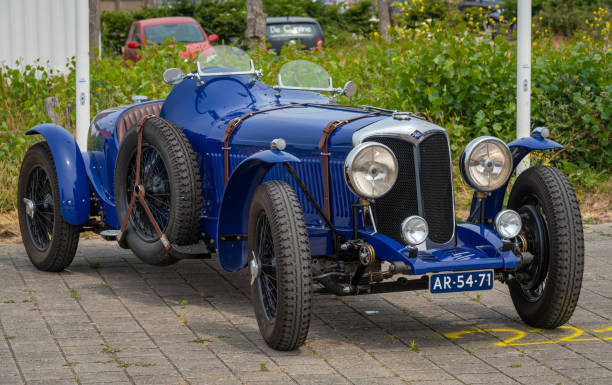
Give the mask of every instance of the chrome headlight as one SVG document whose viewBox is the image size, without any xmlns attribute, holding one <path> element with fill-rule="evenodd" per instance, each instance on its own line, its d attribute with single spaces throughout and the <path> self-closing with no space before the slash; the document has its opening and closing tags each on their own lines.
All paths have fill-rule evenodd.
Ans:
<svg viewBox="0 0 612 385">
<path fill-rule="evenodd" d="M 384 195 L 393 187 L 398 175 L 398 163 L 397 159 L 391 150 L 386 146 L 380 143 L 374 142 L 366 142 L 358 145 L 350 151 L 345 160 L 344 167 L 344 174 L 346 183 L 353 193 L 361 197 L 369 199 L 379 198 Z"/>
<path fill-rule="evenodd" d="M 428 226 L 426 220 L 419 216 L 411 216 L 403 220 L 401 224 L 401 231 L 402 239 L 407 243 L 412 246 L 418 245 L 422 243 L 427 239 L 428 233 Z"/>
<path fill-rule="evenodd" d="M 460 167 L 462 175 L 466 182 L 473 188 L 480 191 L 492 191 L 497 189 L 506 183 L 511 174 L 512 168 L 512 159 L 510 151 L 507 145 L 501 140 L 497 138 L 489 136 L 485 136 L 474 139 L 470 142 L 462 153 L 460 159 Z"/>
<path fill-rule="evenodd" d="M 496 216 L 494 221 L 498 233 L 502 238 L 509 239 L 516 237 L 519 233 L 522 227 L 522 221 L 519 214 L 515 211 L 507 209 L 500 212 Z"/>
</svg>

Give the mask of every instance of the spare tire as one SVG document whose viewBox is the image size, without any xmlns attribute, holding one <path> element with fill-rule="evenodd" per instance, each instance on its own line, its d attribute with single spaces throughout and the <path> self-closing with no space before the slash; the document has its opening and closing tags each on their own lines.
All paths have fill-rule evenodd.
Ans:
<svg viewBox="0 0 612 385">
<path fill-rule="evenodd" d="M 142 139 L 140 183 L 144 186 L 146 201 L 159 226 L 171 243 L 179 245 L 185 245 L 197 243 L 200 237 L 200 216 L 202 208 L 202 197 L 199 167 L 192 147 L 185 135 L 176 125 L 160 117 L 151 117 L 144 123 Z M 146 214 L 141 204 L 137 202 L 133 209 L 125 231 L 123 247 L 130 248 L 143 262 L 154 265 L 167 265 L 177 262 L 176 258 L 168 254 L 161 243 L 153 225 Z M 117 157 L 114 176 L 114 189 L 117 215 L 121 224 L 125 216 L 134 190 L 138 137 L 137 127 L 133 126 L 127 133 L 122 140 Z"/>
</svg>

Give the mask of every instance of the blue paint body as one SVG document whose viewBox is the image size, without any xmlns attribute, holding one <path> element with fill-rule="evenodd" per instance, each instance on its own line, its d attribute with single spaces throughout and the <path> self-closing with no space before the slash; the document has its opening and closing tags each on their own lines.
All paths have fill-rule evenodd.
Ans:
<svg viewBox="0 0 612 385">
<path fill-rule="evenodd" d="M 87 175 L 85 170 L 84 161 L 79 148 L 72 135 L 66 130 L 58 125 L 50 124 L 40 124 L 26 131 L 26 135 L 40 134 L 45 138 L 51 150 L 54 160 L 58 181 L 62 216 L 69 223 L 75 225 L 81 225 L 87 222 L 90 216 L 90 193 Z"/>
<path fill-rule="evenodd" d="M 249 207 L 253 193 L 258 185 L 268 180 L 282 180 L 293 186 L 301 202 L 310 238 L 311 251 L 314 256 L 332 254 L 332 235 L 290 174 L 282 166 L 282 162 L 290 162 L 318 204 L 323 207 L 323 185 L 321 175 L 321 155 L 317 145 L 323 129 L 329 121 L 347 119 L 361 115 L 367 111 L 332 105 L 327 97 L 313 92 L 283 90 L 280 95 L 272 88 L 247 76 L 221 76 L 208 79 L 200 86 L 195 79 L 187 79 L 173 88 L 163 103 L 160 116 L 173 122 L 183 130 L 195 151 L 202 179 L 203 205 L 200 229 L 215 241 L 221 264 L 228 271 L 238 271 L 247 264 L 246 241 L 221 241 L 226 236 L 246 234 Z M 92 122 L 87 152 L 82 154 L 69 133 L 60 127 L 51 125 L 37 126 L 27 133 L 41 133 L 51 145 L 58 172 L 62 202 L 73 201 L 74 205 L 62 205 L 62 213 L 69 223 L 84 224 L 92 212 L 100 214 L 108 227 L 119 228 L 119 220 L 115 212 L 113 175 L 119 144 L 116 132 L 117 123 L 131 106 L 102 111 Z M 517 266 L 517 257 L 511 252 L 500 252 L 501 241 L 493 228 L 471 224 L 456 224 L 456 244 L 449 248 L 420 251 L 416 258 L 410 258 L 407 247 L 359 222 L 359 236 L 372 245 L 379 260 L 405 262 L 418 275 L 430 272 L 487 269 L 514 270 Z M 331 221 L 346 239 L 352 239 L 352 205 L 359 200 L 348 190 L 343 177 L 343 163 L 348 152 L 353 148 L 352 136 L 358 130 L 389 115 L 381 113 L 373 116 L 356 120 L 341 126 L 330 138 Z M 222 139 L 228 121 L 246 113 L 277 106 L 304 102 L 330 104 L 325 106 L 303 106 L 262 113 L 247 119 L 235 130 L 230 143 L 230 178 L 226 186 L 224 182 Z M 510 148 L 516 148 L 515 165 L 527 153 L 533 150 L 558 148 L 558 144 L 548 140 L 528 138 L 511 143 Z M 487 216 L 500 210 L 506 186 L 493 194 L 487 208 Z M 270 142 L 276 138 L 284 138 L 288 147 L 283 151 L 269 151 Z M 96 198 L 96 207 L 91 207 L 90 194 Z"/>
</svg>

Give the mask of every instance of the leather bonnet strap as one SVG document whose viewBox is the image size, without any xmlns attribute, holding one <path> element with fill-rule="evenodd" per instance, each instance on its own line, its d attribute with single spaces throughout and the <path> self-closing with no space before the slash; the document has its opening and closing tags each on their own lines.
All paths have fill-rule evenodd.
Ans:
<svg viewBox="0 0 612 385">
<path fill-rule="evenodd" d="M 329 122 L 324 128 L 322 132 L 323 132 L 318 145 L 321 152 L 322 160 L 321 158 L 323 184 L 324 190 L 324 212 L 328 220 L 331 220 L 330 195 L 329 155 L 330 156 L 328 147 L 329 143 L 329 139 L 335 130 L 347 123 L 356 120 L 379 114 L 381 114 L 380 110 L 373 112 L 361 115 L 351 118 L 343 120 Z"/>
<path fill-rule="evenodd" d="M 229 146 L 231 137 L 236 129 L 239 127 L 244 120 L 252 116 L 262 113 L 278 110 L 289 108 L 300 107 L 308 105 L 310 103 L 301 103 L 297 104 L 292 104 L 286 105 L 250 112 L 243 115 L 237 118 L 232 119 L 227 125 L 225 129 L 225 133 L 222 139 L 223 143 L 224 159 L 224 183 L 227 184 L 229 177 L 229 151 L 231 147 Z"/>
</svg>

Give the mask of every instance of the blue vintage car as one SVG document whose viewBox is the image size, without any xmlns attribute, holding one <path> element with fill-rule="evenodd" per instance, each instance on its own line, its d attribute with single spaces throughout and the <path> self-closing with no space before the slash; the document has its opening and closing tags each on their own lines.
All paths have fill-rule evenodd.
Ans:
<svg viewBox="0 0 612 385">
<path fill-rule="evenodd" d="M 336 94 L 353 95 L 357 86 L 349 81 L 344 88 L 334 88 L 326 70 L 305 60 L 287 63 L 280 71 L 276 87 L 264 84 L 248 55 L 236 48 L 217 46 L 214 55 L 198 58 L 196 70 L 187 74 L 168 68 L 163 79 L 173 87 L 166 99 L 110 109 L 100 113 L 93 119 L 86 149 L 80 149 L 70 133 L 58 125 L 44 124 L 31 128 L 26 134 L 41 134 L 45 140 L 32 146 L 23 159 L 18 189 L 19 217 L 24 245 L 33 264 L 43 271 L 60 271 L 72 263 L 81 231 L 94 231 L 124 247 L 150 265 L 168 265 L 186 258 L 216 258 L 227 272 L 249 269 L 255 314 L 264 340 L 275 349 L 291 351 L 304 343 L 309 327 L 313 286 L 316 282 L 338 296 L 421 289 L 436 293 L 492 289 L 495 280 L 508 284 L 516 310 L 527 325 L 552 329 L 566 322 L 572 316 L 580 292 L 584 259 L 582 224 L 576 196 L 566 176 L 556 168 L 540 166 L 526 169 L 517 177 L 506 201 L 508 182 L 521 160 L 531 151 L 563 148 L 548 138 L 547 128 L 536 128 L 531 136 L 508 143 L 491 136 L 475 138 L 463 151 L 458 162 L 463 178 L 474 190 L 470 216 L 461 222 L 455 216 L 451 151 L 447 131 L 414 113 L 336 104 Z"/>
</svg>

